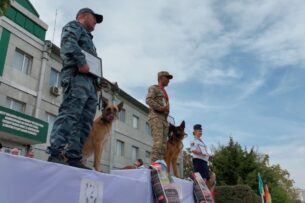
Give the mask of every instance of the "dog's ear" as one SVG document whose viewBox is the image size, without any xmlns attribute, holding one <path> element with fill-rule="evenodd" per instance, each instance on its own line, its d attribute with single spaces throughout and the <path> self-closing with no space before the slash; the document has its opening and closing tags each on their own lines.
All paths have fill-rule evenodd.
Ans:
<svg viewBox="0 0 305 203">
<path fill-rule="evenodd" d="M 180 127 L 181 129 L 185 129 L 185 121 L 182 121 L 180 125 Z"/>
<path fill-rule="evenodd" d="M 102 101 L 102 106 L 104 110 L 108 105 L 108 100 L 107 100 L 103 98 Z"/>
<path fill-rule="evenodd" d="M 122 109 L 124 104 L 124 102 L 121 102 L 117 107 L 118 107 L 118 108 L 119 113 Z"/>
<path fill-rule="evenodd" d="M 169 123 L 169 132 L 173 131 L 175 128 L 175 126 L 173 124 Z"/>
</svg>

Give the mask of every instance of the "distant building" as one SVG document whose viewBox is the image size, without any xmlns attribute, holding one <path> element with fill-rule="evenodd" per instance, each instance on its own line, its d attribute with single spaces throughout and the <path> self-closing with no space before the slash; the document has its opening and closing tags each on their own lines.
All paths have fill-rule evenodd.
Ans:
<svg viewBox="0 0 305 203">
<path fill-rule="evenodd" d="M 6 15 L 0 18 L 0 45 L 1 49 L 0 56 L 0 141 L 4 147 L 4 151 L 17 147 L 20 151 L 20 155 L 25 155 L 31 144 L 34 149 L 34 154 L 35 158 L 46 160 L 48 156 L 45 152 L 46 148 L 49 144 L 49 136 L 62 99 L 59 74 L 62 67 L 59 55 L 60 49 L 49 41 L 45 40 L 45 34 L 48 28 L 46 24 L 39 19 L 39 15 L 29 0 L 14 0 Z M 103 92 L 103 96 L 111 102 L 119 103 L 120 101 L 124 101 L 124 109 L 120 112 L 118 120 L 114 122 L 112 134 L 106 145 L 101 164 L 104 171 L 121 168 L 127 165 L 133 164 L 136 159 L 141 158 L 145 164 L 149 164 L 151 155 L 152 139 L 147 119 L 148 111 L 147 107 L 121 89 L 115 96 L 112 91 L 108 92 Z M 183 170 L 182 159 L 180 155 L 178 163 L 181 174 Z M 89 159 L 89 164 L 92 164 L 92 159 Z M 97 111 L 97 117 L 101 113 Z"/>
<path fill-rule="evenodd" d="M 46 142 L 48 124 L 44 118 L 43 112 L 38 111 L 44 108 L 45 102 L 42 93 L 45 86 L 42 75 L 45 74 L 46 69 L 47 55 L 46 53 L 47 47 L 51 44 L 44 41 L 46 31 L 48 26 L 39 19 L 39 15 L 30 2 L 21 0 L 11 1 L 12 6 L 7 10 L 6 15 L 0 18 L 0 48 L 1 46 L 0 56 L 0 138 L 4 147 L 4 151 L 8 151 L 12 148 L 17 147 L 22 155 L 26 154 L 27 145 L 31 145 Z"/>
</svg>

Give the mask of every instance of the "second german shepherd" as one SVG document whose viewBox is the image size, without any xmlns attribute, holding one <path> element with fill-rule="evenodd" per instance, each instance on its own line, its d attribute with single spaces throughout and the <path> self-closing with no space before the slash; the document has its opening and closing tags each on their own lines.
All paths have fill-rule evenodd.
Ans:
<svg viewBox="0 0 305 203">
<path fill-rule="evenodd" d="M 171 124 L 170 123 L 169 130 L 169 138 L 167 142 L 167 147 L 164 158 L 168 168 L 168 172 L 170 172 L 171 168 L 172 165 L 173 169 L 174 176 L 178 177 L 177 162 L 178 157 L 183 148 L 183 144 L 182 141 L 186 135 L 184 131 L 185 129 L 185 123 L 183 120 L 180 125 L 181 126 L 175 126 Z M 181 174 L 181 177 L 183 177 L 183 174 Z"/>
</svg>

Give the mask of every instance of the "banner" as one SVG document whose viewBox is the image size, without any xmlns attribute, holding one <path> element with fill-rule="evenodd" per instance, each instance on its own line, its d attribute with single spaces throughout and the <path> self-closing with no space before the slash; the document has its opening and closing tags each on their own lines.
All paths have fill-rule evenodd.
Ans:
<svg viewBox="0 0 305 203">
<path fill-rule="evenodd" d="M 129 203 L 146 203 L 149 189 L 147 182 L 98 172 L 48 162 L 0 152 L 0 203 Z"/>
</svg>

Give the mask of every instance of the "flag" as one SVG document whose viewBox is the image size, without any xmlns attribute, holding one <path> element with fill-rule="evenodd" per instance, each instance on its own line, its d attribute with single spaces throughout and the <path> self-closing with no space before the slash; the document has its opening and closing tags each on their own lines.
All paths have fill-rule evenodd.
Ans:
<svg viewBox="0 0 305 203">
<path fill-rule="evenodd" d="M 258 172 L 258 176 L 259 190 L 260 194 L 263 198 L 264 194 L 264 188 L 262 179 L 259 173 Z"/>
<path fill-rule="evenodd" d="M 270 195 L 269 191 L 267 183 L 265 186 L 265 192 L 264 190 L 265 196 L 265 203 L 272 203 L 271 197 L 271 193 Z"/>
</svg>

